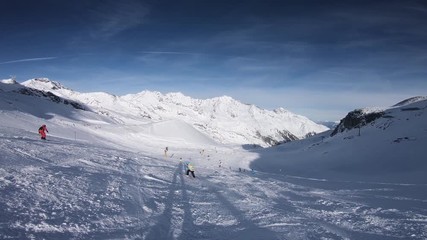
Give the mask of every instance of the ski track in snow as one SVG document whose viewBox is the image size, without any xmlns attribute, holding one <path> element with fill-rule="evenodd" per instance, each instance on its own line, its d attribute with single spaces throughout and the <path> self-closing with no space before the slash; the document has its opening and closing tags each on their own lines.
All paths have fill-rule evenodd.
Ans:
<svg viewBox="0 0 427 240">
<path fill-rule="evenodd" d="M 175 159 L 144 155 L 58 138 L 45 142 L 27 137 L 17 137 L 6 132 L 0 136 L 0 147 L 2 151 L 0 173 L 0 239 L 229 239 L 427 239 L 427 202 L 421 193 L 427 190 L 427 185 L 401 185 L 381 183 L 346 182 L 335 182 L 322 179 L 306 179 L 293 176 L 245 172 L 199 164 L 195 179 L 183 174 L 182 163 Z"/>
</svg>

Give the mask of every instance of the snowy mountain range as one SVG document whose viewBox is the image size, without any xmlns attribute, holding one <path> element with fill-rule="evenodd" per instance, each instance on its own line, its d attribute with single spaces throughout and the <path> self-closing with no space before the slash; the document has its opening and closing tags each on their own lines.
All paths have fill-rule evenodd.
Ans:
<svg viewBox="0 0 427 240">
<path fill-rule="evenodd" d="M 356 109 L 343 118 L 336 128 L 313 136 L 265 148 L 247 148 L 248 139 L 267 146 L 268 141 L 245 137 L 232 138 L 237 134 L 234 121 L 245 115 L 254 117 L 245 124 L 258 124 L 276 114 L 291 114 L 283 110 L 268 111 L 245 105 L 226 97 L 207 100 L 196 100 L 177 94 L 165 95 L 149 92 L 119 97 L 103 93 L 77 93 L 54 82 L 43 79 L 24 83 L 47 85 L 29 88 L 11 80 L 3 80 L 0 84 L 0 239 L 114 239 L 217 240 L 296 239 L 427 239 L 427 205 L 427 150 L 427 97 L 418 97 L 405 100 L 391 107 Z M 185 164 L 190 160 L 195 166 L 196 179 L 185 175 Z M 46 140 L 41 140 L 36 130 L 45 123 L 49 130 Z M 216 138 L 209 135 L 214 128 L 208 122 L 212 114 L 218 122 Z M 227 127 L 233 127 L 231 134 L 219 132 Z M 209 127 L 195 127 L 195 123 L 208 125 Z"/>
<path fill-rule="evenodd" d="M 80 93 L 65 87 L 59 83 L 45 78 L 27 80 L 21 84 L 29 89 L 34 89 L 60 97 L 80 108 L 84 107 L 102 116 L 108 116 L 115 124 L 129 125 L 153 123 L 159 123 L 163 121 L 181 121 L 193 127 L 210 138 L 221 143 L 231 143 L 235 144 L 269 146 L 298 139 L 328 130 L 325 126 L 315 123 L 307 118 L 290 112 L 282 108 L 271 111 L 259 108 L 253 105 L 244 104 L 227 96 L 203 100 L 191 98 L 180 93 L 173 93 L 163 94 L 159 92 L 144 91 L 136 94 L 130 94 L 123 96 L 117 96 L 102 92 L 92 93 Z"/>
</svg>

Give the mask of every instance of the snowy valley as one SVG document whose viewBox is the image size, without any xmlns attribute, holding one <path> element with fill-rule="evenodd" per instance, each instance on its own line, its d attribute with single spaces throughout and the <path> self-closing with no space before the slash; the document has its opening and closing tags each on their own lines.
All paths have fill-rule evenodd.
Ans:
<svg viewBox="0 0 427 240">
<path fill-rule="evenodd" d="M 411 98 L 392 107 L 354 110 L 344 117 L 336 128 L 330 130 L 305 118 L 282 109 L 269 111 L 225 97 L 203 100 L 192 99 L 179 93 L 164 94 L 149 91 L 119 97 L 105 93 L 78 93 L 48 79 L 34 79 L 20 84 L 8 79 L 0 82 L 0 239 L 251 239 L 427 239 L 427 97 Z M 190 178 L 183 172 L 183 164 L 188 161 L 194 162 L 196 178 Z M 49 131 L 46 141 L 40 140 L 36 129 L 45 123 Z"/>
</svg>

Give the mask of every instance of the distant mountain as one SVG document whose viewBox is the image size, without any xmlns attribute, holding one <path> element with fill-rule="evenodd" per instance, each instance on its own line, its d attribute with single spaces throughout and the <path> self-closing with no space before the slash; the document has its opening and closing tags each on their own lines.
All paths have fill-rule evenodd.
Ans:
<svg viewBox="0 0 427 240">
<path fill-rule="evenodd" d="M 403 101 L 391 107 L 377 108 L 365 108 L 357 109 L 348 113 L 334 130 L 325 132 L 310 138 L 281 145 L 271 149 L 259 149 L 260 160 L 254 161 L 250 167 L 256 169 L 265 169 L 268 165 L 273 172 L 294 174 L 310 178 L 325 179 L 340 179 L 377 182 L 414 183 L 426 183 L 427 164 L 426 160 L 427 132 L 427 97 L 415 97 Z"/>
<path fill-rule="evenodd" d="M 342 119 L 339 123 L 334 129 L 330 136 L 332 136 L 338 133 L 350 130 L 354 128 L 360 128 L 371 123 L 374 124 L 374 121 L 381 118 L 391 119 L 395 117 L 389 113 L 397 111 L 393 109 L 400 109 L 400 111 L 417 111 L 422 110 L 418 107 L 405 107 L 414 103 L 422 102 L 427 99 L 427 97 L 421 96 L 417 96 L 402 101 L 394 105 L 390 108 L 368 108 L 356 109 L 348 113 L 346 117 Z"/>
<path fill-rule="evenodd" d="M 417 97 L 412 97 L 404 100 L 398 103 L 393 106 L 394 107 L 404 106 L 412 103 L 424 100 L 426 100 L 427 98 L 426 96 L 415 96 Z"/>
<path fill-rule="evenodd" d="M 339 121 L 318 121 L 315 123 L 328 127 L 330 129 L 334 129 L 339 123 Z"/>
<path fill-rule="evenodd" d="M 218 97 L 204 100 L 191 98 L 178 92 L 163 94 L 159 92 L 145 91 L 135 94 L 130 94 L 123 96 L 117 96 L 102 92 L 86 93 L 77 92 L 65 87 L 60 83 L 43 78 L 29 80 L 22 83 L 25 87 L 49 93 L 70 101 L 77 102 L 100 115 L 109 117 L 119 124 L 125 125 L 150 123 L 173 120 L 179 120 L 185 122 L 220 143 L 245 144 L 265 146 L 271 146 L 280 143 L 304 138 L 308 136 L 328 130 L 325 126 L 317 124 L 305 117 L 290 112 L 282 108 L 271 111 L 259 108 L 254 105 L 244 104 L 227 96 Z"/>
<path fill-rule="evenodd" d="M 0 80 L 0 83 L 4 84 L 0 89 L 0 91 L 7 91 L 14 92 L 25 95 L 38 97 L 48 99 L 53 102 L 60 103 L 62 103 L 66 105 L 70 105 L 76 109 L 85 110 L 85 107 L 81 104 L 75 101 L 70 100 L 56 95 L 49 91 L 39 90 L 38 89 L 25 87 L 17 82 L 13 79 L 3 79 L 5 80 Z"/>
</svg>

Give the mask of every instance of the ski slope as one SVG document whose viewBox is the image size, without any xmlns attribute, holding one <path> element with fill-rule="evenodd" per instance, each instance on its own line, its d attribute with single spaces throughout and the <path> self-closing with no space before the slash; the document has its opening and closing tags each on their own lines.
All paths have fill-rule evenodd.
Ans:
<svg viewBox="0 0 427 240">
<path fill-rule="evenodd" d="M 202 152 L 192 149 L 169 150 L 167 157 L 162 152 L 147 154 L 110 148 L 102 144 L 48 136 L 48 141 L 40 141 L 36 133 L 2 126 L 0 137 L 1 162 L 0 175 L 0 239 L 7 239 L 312 239 L 425 239 L 427 235 L 427 215 L 426 184 L 373 183 L 303 178 L 285 174 L 254 172 L 241 166 L 242 172 L 232 163 L 238 159 L 250 159 L 251 155 L 242 150 L 222 148 L 206 149 Z M 196 180 L 183 175 L 180 157 L 185 161 L 191 158 L 196 166 Z M 222 159 L 222 167 L 217 165 Z"/>
<path fill-rule="evenodd" d="M 423 99 L 386 109 L 387 116 L 361 128 L 361 136 L 355 128 L 331 137 L 327 133 L 267 149 L 218 143 L 192 126 L 180 120 L 170 120 L 137 124 L 131 121 L 126 124 L 94 112 L 77 110 L 68 105 L 54 103 L 41 98 L 0 90 L 0 239 L 234 239 L 238 240 L 257 239 L 427 239 L 427 169 L 425 161 L 427 101 Z M 185 176 L 182 164 L 187 161 L 194 162 L 196 179 Z M 41 124 L 46 124 L 49 131 L 46 141 L 41 141 L 36 131 Z"/>
</svg>

